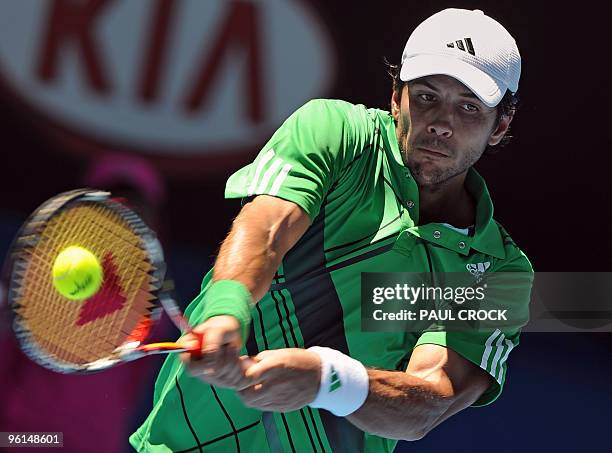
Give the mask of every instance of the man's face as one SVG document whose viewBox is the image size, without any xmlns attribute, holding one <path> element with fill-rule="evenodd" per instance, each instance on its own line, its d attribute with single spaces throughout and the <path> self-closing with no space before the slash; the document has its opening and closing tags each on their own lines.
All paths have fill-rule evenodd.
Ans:
<svg viewBox="0 0 612 453">
<path fill-rule="evenodd" d="M 496 145 L 502 139 L 513 117 L 503 116 L 497 125 L 497 108 L 484 105 L 465 85 L 453 78 L 443 75 L 433 75 L 411 81 L 403 87 L 401 101 L 398 93 L 394 92 L 392 98 L 392 114 L 397 123 L 396 130 L 398 141 L 404 162 L 410 169 L 420 187 L 430 187 L 441 186 L 452 181 L 454 177 L 464 174 L 481 156 L 487 145 Z"/>
</svg>

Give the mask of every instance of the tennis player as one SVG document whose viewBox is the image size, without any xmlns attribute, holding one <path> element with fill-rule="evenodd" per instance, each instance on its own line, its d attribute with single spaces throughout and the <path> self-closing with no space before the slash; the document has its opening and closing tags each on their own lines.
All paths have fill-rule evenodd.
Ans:
<svg viewBox="0 0 612 453">
<path fill-rule="evenodd" d="M 205 276 L 200 293 L 186 311 L 195 329 L 181 341 L 194 346 L 200 333 L 204 335 L 201 360 L 187 355 L 168 358 L 157 379 L 152 413 L 129 441 L 139 451 L 243 451 L 392 452 L 398 439 L 418 440 L 446 419 L 468 407 L 488 405 L 500 395 L 505 380 L 509 353 L 519 343 L 519 328 L 483 331 L 361 332 L 360 281 L 362 272 L 533 272 L 527 258 L 493 217 L 493 206 L 483 178 L 472 168 L 488 146 L 496 146 L 505 138 L 514 116 L 521 64 L 516 42 L 503 26 L 480 11 L 446 9 L 427 19 L 414 30 L 406 45 L 394 79 L 390 113 L 337 100 L 314 100 L 303 106 L 282 124 L 253 162 L 231 176 L 226 185 L 226 198 L 243 198 L 243 206 L 221 248 L 213 269 Z M 505 303 L 525 310 L 529 300 L 529 287 L 505 292 Z"/>
</svg>

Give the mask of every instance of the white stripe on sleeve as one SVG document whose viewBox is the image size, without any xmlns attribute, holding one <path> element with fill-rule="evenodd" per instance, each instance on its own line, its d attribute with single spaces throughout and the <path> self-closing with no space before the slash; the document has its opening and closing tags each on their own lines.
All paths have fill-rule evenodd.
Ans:
<svg viewBox="0 0 612 453">
<path fill-rule="evenodd" d="M 500 368 L 499 373 L 497 377 L 497 381 L 501 384 L 504 367 L 505 366 L 503 366 L 507 359 L 511 350 L 514 348 L 514 343 L 507 339 L 505 340 L 508 350 L 507 348 L 506 352 L 502 358 L 499 363 Z"/>
<path fill-rule="evenodd" d="M 498 364 L 504 348 L 503 343 L 505 336 L 502 334 L 498 339 L 495 346 L 496 348 L 496 352 L 494 356 L 490 372 L 492 376 L 495 376 Z"/>
<path fill-rule="evenodd" d="M 249 196 L 253 195 L 257 186 L 259 179 L 261 173 L 266 164 L 274 157 L 274 151 L 272 148 L 264 154 L 261 159 L 257 166 L 255 174 L 247 192 Z"/>
<path fill-rule="evenodd" d="M 260 194 L 265 193 L 265 189 L 266 189 L 272 176 L 277 170 L 283 162 L 281 158 L 277 158 L 270 167 L 264 174 L 260 184 L 255 193 Z"/>
<path fill-rule="evenodd" d="M 496 329 L 488 338 L 485 343 L 485 351 L 484 351 L 480 366 L 483 369 L 488 370 L 488 365 L 487 367 L 489 357 L 492 349 L 492 344 L 497 335 L 501 333 L 500 329 Z"/>
<path fill-rule="evenodd" d="M 276 178 L 269 193 L 271 195 L 277 195 L 278 192 L 283 182 L 286 178 L 292 166 L 291 164 L 285 164 L 279 174 Z"/>
</svg>

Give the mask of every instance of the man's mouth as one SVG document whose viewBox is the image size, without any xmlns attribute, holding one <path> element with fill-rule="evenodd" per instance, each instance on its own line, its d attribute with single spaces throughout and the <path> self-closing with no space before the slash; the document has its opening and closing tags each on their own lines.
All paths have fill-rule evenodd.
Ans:
<svg viewBox="0 0 612 453">
<path fill-rule="evenodd" d="M 440 150 L 426 147 L 420 147 L 420 146 L 416 148 L 416 149 L 425 154 L 437 157 L 445 158 L 449 158 L 449 154 L 445 151 Z"/>
</svg>

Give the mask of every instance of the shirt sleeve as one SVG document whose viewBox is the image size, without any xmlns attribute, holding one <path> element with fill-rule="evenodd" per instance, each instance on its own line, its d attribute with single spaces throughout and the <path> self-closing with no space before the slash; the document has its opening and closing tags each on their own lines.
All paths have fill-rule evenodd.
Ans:
<svg viewBox="0 0 612 453">
<path fill-rule="evenodd" d="M 265 145 L 253 162 L 234 173 L 226 183 L 225 198 L 240 198 L 263 194 L 275 196 L 294 202 L 303 208 L 312 220 L 318 215 L 322 202 L 330 187 L 338 176 L 343 163 L 354 151 L 354 131 L 351 118 L 351 104 L 340 101 L 319 99 L 308 102 L 288 118 Z"/>
<path fill-rule="evenodd" d="M 491 385 L 472 406 L 476 407 L 491 404 L 501 395 L 507 374 L 507 361 L 511 351 L 519 345 L 520 328 L 507 326 L 496 329 L 453 331 L 434 331 L 422 333 L 415 346 L 422 344 L 437 344 L 451 349 L 472 362 L 488 373 L 493 379 Z M 516 322 L 519 318 L 522 324 L 526 323 L 528 319 L 530 295 L 533 282 L 533 270 L 529 261 L 523 253 L 516 248 L 513 258 L 508 257 L 496 272 L 503 273 L 518 273 L 515 278 L 509 279 L 500 278 L 507 283 L 494 292 L 494 300 L 487 299 L 487 303 L 499 307 L 512 307 L 512 312 Z"/>
</svg>

